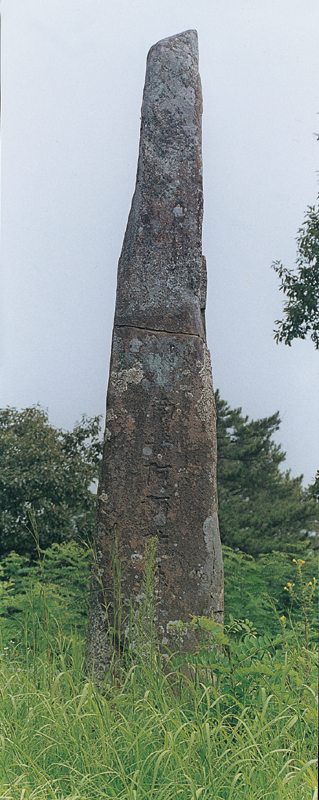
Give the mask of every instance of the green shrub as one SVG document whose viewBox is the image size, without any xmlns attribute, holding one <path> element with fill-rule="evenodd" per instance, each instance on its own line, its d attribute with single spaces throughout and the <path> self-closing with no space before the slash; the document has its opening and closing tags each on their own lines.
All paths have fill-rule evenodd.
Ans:
<svg viewBox="0 0 319 800">
<path fill-rule="evenodd" d="M 225 578 L 225 620 L 228 624 L 231 615 L 236 618 L 249 617 L 261 634 L 267 632 L 274 635 L 280 631 L 280 624 L 279 620 L 282 615 L 291 616 L 294 624 L 302 624 L 304 617 L 300 604 L 285 590 L 285 586 L 290 582 L 298 583 L 297 562 L 293 555 L 280 552 L 274 552 L 261 556 L 256 559 L 249 555 L 224 546 L 223 551 Z M 309 549 L 305 554 L 302 570 L 305 584 L 312 580 L 317 571 L 317 556 Z M 318 603 L 312 603 L 310 615 L 311 626 L 313 631 L 317 628 L 318 620 Z M 316 599 L 318 599 L 318 583 L 315 587 Z"/>
<path fill-rule="evenodd" d="M 40 561 L 30 565 L 29 559 L 13 552 L 0 562 L 0 630 L 2 645 L 7 647 L 9 640 L 16 644 L 27 641 L 33 652 L 39 653 L 46 649 L 47 643 L 57 631 L 63 629 L 64 635 L 69 636 L 75 628 L 84 636 L 86 630 L 88 610 L 91 550 L 72 541 L 61 545 L 54 544 L 42 553 Z"/>
</svg>

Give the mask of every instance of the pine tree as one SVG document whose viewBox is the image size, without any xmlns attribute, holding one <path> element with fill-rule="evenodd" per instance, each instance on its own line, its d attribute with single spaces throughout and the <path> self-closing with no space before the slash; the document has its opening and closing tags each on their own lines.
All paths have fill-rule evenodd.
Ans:
<svg viewBox="0 0 319 800">
<path fill-rule="evenodd" d="M 227 403 L 221 399 L 217 390 L 216 397 L 218 449 L 218 486 L 220 526 L 222 542 L 231 547 L 239 549 L 254 556 L 274 550 L 287 551 L 302 549 L 308 541 L 308 532 L 314 530 L 317 507 L 313 496 L 302 488 L 302 475 L 291 479 L 289 470 L 283 473 L 279 468 L 285 459 L 285 452 L 271 439 L 280 426 L 279 413 L 259 420 L 249 420 L 247 416 L 243 416 L 241 408 L 231 409 Z"/>
</svg>

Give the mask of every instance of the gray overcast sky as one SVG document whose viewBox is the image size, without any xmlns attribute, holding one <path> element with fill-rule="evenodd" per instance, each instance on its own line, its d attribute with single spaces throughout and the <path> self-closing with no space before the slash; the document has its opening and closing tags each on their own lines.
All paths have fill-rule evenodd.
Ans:
<svg viewBox="0 0 319 800">
<path fill-rule="evenodd" d="M 254 419 L 280 411 L 283 423 L 278 435 L 293 475 L 305 474 L 306 483 L 313 481 L 318 464 L 318 356 L 311 342 L 296 341 L 290 349 L 273 341 L 274 320 L 282 315 L 282 297 L 270 262 L 279 258 L 287 267 L 294 264 L 296 249 L 295 238 L 308 205 L 316 203 L 319 146 L 313 133 L 318 131 L 319 5 L 317 0 L 89 0 L 2 0 L 2 297 L 0 406 L 11 405 L 21 408 L 38 402 L 49 409 L 51 423 L 70 429 L 82 414 L 104 413 L 115 296 L 116 269 L 135 183 L 139 135 L 140 111 L 147 51 L 157 40 L 192 27 L 198 30 L 204 103 L 203 138 L 205 214 L 203 251 L 207 257 L 209 282 L 207 324 L 215 384 L 224 399 Z"/>
</svg>

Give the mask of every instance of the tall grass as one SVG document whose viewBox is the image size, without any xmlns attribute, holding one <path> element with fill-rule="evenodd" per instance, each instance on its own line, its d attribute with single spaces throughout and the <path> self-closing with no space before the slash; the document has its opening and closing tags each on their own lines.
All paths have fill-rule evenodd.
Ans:
<svg viewBox="0 0 319 800">
<path fill-rule="evenodd" d="M 70 601 L 73 592 L 48 585 L 44 595 L 39 581 L 31 583 L 25 593 L 19 587 L 20 612 L 11 605 L 12 638 L 8 639 L 10 609 L 3 613 L 6 642 L 1 649 L 0 670 L 0 797 L 9 800 L 171 800 L 284 800 L 316 800 L 316 655 L 308 625 L 308 647 L 301 623 L 282 615 L 276 635 L 259 634 L 249 621 L 233 619 L 224 632 L 210 620 L 194 620 L 193 624 L 209 630 L 196 654 L 187 658 L 171 656 L 162 668 L 160 655 L 155 648 L 147 659 L 135 652 L 129 654 L 125 669 L 119 665 L 115 674 L 110 670 L 99 693 L 84 668 L 84 630 L 71 624 Z M 63 627 L 63 607 L 67 626 Z M 59 595 L 64 605 L 58 608 Z"/>
</svg>

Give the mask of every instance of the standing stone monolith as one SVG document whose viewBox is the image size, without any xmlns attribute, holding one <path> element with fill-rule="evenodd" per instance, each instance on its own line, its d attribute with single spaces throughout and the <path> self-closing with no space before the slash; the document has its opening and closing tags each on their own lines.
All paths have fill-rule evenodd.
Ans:
<svg viewBox="0 0 319 800">
<path fill-rule="evenodd" d="M 99 487 L 96 534 L 97 563 L 92 579 L 87 658 L 96 675 L 102 676 L 108 666 L 112 651 L 109 630 L 114 624 L 114 560 L 111 556 L 114 540 L 118 541 L 118 560 L 121 566 L 122 624 L 126 610 L 137 608 L 142 596 L 143 557 L 146 542 L 156 535 L 158 572 L 156 624 L 160 642 L 174 650 L 178 637 L 185 650 L 194 648 L 194 632 L 177 630 L 178 620 L 189 621 L 191 615 L 213 615 L 216 622 L 223 622 L 223 569 L 217 510 L 215 409 L 211 364 L 205 335 L 206 263 L 202 253 L 202 225 L 203 203 L 201 138 L 202 95 L 198 66 L 197 31 L 189 30 L 158 42 L 149 50 L 142 107 L 140 142 L 136 185 L 118 268 L 116 303 L 107 402 L 104 453 Z"/>
</svg>

